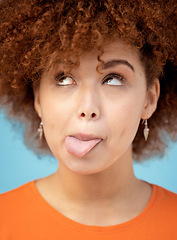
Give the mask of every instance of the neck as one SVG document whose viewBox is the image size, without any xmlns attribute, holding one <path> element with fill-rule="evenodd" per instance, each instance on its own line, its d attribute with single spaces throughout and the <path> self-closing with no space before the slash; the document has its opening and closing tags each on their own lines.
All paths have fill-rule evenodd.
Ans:
<svg viewBox="0 0 177 240">
<path fill-rule="evenodd" d="M 135 178 L 133 171 L 133 165 L 131 155 L 131 151 L 128 151 L 122 159 L 118 159 L 114 165 L 99 173 L 86 175 L 80 175 L 70 171 L 64 166 L 61 163 L 56 173 L 42 180 L 37 182 L 37 188 L 46 201 L 52 205 L 56 209 L 64 215 L 78 222 L 88 225 L 108 226 L 124 222 L 138 215 L 148 203 L 151 193 L 151 186 Z M 104 218 L 101 216 L 108 216 Z"/>
<path fill-rule="evenodd" d="M 138 180 L 135 177 L 133 171 L 133 163 L 131 155 L 131 151 L 128 151 L 123 158 L 117 161 L 114 165 L 103 171 L 98 173 L 86 175 L 80 175 L 72 172 L 66 168 L 61 164 L 54 176 L 55 182 L 55 187 L 58 187 L 63 194 L 69 199 L 75 200 L 76 202 L 81 200 L 93 202 L 91 201 L 100 201 L 100 202 L 104 199 L 112 199 L 122 195 L 124 196 L 129 192 L 134 190 L 134 186 L 136 185 Z"/>
</svg>

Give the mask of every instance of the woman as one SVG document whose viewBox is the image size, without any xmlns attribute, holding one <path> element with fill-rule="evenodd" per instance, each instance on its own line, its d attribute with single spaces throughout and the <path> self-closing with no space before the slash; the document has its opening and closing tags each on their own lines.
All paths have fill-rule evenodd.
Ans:
<svg viewBox="0 0 177 240">
<path fill-rule="evenodd" d="M 0 78 L 1 88 L 0 93 L 2 106 L 10 107 L 9 113 L 26 121 L 31 127 L 30 136 L 34 139 L 29 141 L 36 150 L 53 154 L 59 161 L 59 167 L 55 173 L 48 177 L 36 180 L 10 192 L 1 195 L 0 200 L 1 217 L 0 224 L 0 239 L 51 239 L 55 238 L 68 239 L 176 239 L 177 235 L 176 227 L 177 195 L 162 188 L 137 179 L 134 175 L 132 166 L 133 158 L 140 161 L 154 154 L 161 153 L 164 149 L 163 134 L 164 130 L 172 136 L 176 134 L 175 123 L 177 107 L 176 98 L 176 69 L 177 63 L 176 30 L 177 22 L 175 1 L 104 1 L 67 1 L 17 0 L 4 0 L 1 4 L 0 21 L 1 25 Z"/>
</svg>

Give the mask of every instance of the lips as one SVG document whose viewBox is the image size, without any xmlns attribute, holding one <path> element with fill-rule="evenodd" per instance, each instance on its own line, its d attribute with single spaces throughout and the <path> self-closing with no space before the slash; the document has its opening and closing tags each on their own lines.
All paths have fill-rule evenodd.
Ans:
<svg viewBox="0 0 177 240">
<path fill-rule="evenodd" d="M 65 146 L 67 151 L 71 154 L 77 157 L 82 157 L 92 150 L 96 145 L 102 141 L 102 138 L 91 135 L 81 134 L 74 134 L 76 135 L 68 136 L 65 139 Z"/>
</svg>

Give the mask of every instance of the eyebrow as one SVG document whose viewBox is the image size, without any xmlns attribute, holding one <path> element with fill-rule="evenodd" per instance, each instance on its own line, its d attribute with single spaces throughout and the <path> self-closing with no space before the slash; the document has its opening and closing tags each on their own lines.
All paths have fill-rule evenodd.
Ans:
<svg viewBox="0 0 177 240">
<path fill-rule="evenodd" d="M 120 60 L 122 59 L 118 60 L 112 60 L 104 63 L 102 69 L 105 70 L 109 68 L 116 67 L 114 66 L 122 64 L 127 66 L 134 72 L 135 71 L 133 66 L 127 61 L 125 60 Z"/>
</svg>

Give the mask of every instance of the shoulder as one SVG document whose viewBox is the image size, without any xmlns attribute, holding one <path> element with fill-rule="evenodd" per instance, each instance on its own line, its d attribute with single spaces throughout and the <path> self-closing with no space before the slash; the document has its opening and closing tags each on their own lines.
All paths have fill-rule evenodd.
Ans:
<svg viewBox="0 0 177 240">
<path fill-rule="evenodd" d="M 23 196 L 24 195 L 26 191 L 28 191 L 30 187 L 33 182 L 29 182 L 24 184 L 23 185 L 16 188 L 12 190 L 0 194 L 0 202 L 3 203 L 4 201 L 8 201 L 9 200 L 13 197 L 13 199 L 15 199 L 19 196 Z"/>
<path fill-rule="evenodd" d="M 26 236 L 26 232 L 29 236 L 29 228 L 32 235 L 36 231 L 36 227 L 39 227 L 38 223 L 44 219 L 44 217 L 41 217 L 39 209 L 41 204 L 40 201 L 38 203 L 35 191 L 35 187 L 34 180 L 6 193 L 0 194 L 0 239 L 13 239 L 20 239 L 32 239 L 33 237 Z"/>
<path fill-rule="evenodd" d="M 166 189 L 162 187 L 155 185 L 154 186 L 156 189 L 157 195 L 160 201 L 164 203 L 165 204 L 169 203 L 174 204 L 176 205 L 177 203 L 177 194 Z"/>
<path fill-rule="evenodd" d="M 31 201 L 32 189 L 33 182 L 29 182 L 17 188 L 7 192 L 0 194 L 0 215 L 6 217 L 6 218 L 18 213 L 19 209 L 22 208 Z"/>
<path fill-rule="evenodd" d="M 155 209 L 154 209 L 156 213 L 159 218 L 162 217 L 163 219 L 164 215 L 166 219 L 169 220 L 174 220 L 174 218 L 177 222 L 177 194 L 159 186 L 155 185 L 154 186 L 154 193 L 155 191 L 154 198 L 154 205 Z"/>
</svg>

